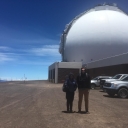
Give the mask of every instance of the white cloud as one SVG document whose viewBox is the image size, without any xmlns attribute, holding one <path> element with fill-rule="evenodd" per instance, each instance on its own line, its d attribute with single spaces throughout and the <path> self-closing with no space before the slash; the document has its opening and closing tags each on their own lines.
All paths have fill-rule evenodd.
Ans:
<svg viewBox="0 0 128 128">
<path fill-rule="evenodd" d="M 50 56 L 52 57 L 55 56 L 53 57 L 60 56 L 59 52 L 58 51 L 59 45 L 45 45 L 41 48 L 34 48 L 29 51 L 30 52 L 31 52 L 36 55 L 39 56 Z"/>
<path fill-rule="evenodd" d="M 0 50 L 3 51 L 9 51 L 11 49 L 9 47 L 1 46 L 0 45 Z"/>
<path fill-rule="evenodd" d="M 59 47 L 59 45 L 44 45 L 43 48 L 47 48 L 54 49 L 58 49 Z"/>
<path fill-rule="evenodd" d="M 50 61 L 52 62 L 39 61 L 26 60 L 18 62 L 18 64 L 27 65 L 36 65 L 45 66 L 52 65 L 50 64 L 54 62 Z"/>
<path fill-rule="evenodd" d="M 3 53 L 0 53 L 0 62 L 10 61 L 14 61 L 15 59 Z"/>
<path fill-rule="evenodd" d="M 61 60 L 61 56 L 58 51 L 59 45 L 43 45 L 43 46 L 39 48 L 25 49 L 27 50 L 21 49 L 16 49 L 16 50 L 12 48 L 6 47 L 0 47 L 0 49 L 7 50 L 8 50 L 7 52 L 5 51 L 1 52 L 0 55 L 0 63 L 12 61 L 18 64 L 24 64 L 41 65 L 49 65 L 54 62 L 56 61 L 60 61 Z"/>
<path fill-rule="evenodd" d="M 39 44 L 50 44 L 52 42 L 54 44 L 58 42 L 57 40 L 47 39 L 48 38 L 43 38 L 41 39 L 12 39 L 12 42 L 20 43 L 25 44 L 36 44 L 34 45 Z"/>
<path fill-rule="evenodd" d="M 27 32 L 26 33 L 26 29 L 22 29 L 20 30 L 16 28 L 14 29 L 13 27 L 13 29 L 6 26 L 0 24 L 0 38 L 1 42 L 8 44 L 8 42 L 9 42 L 14 45 L 20 44 L 25 45 L 31 45 L 46 44 L 55 44 L 59 42 L 59 38 L 58 40 L 47 38 L 46 36 L 44 37 L 42 33 L 43 33 L 42 29 L 40 34 L 40 29 L 41 28 L 37 29 L 36 33 L 34 30 L 36 28 L 32 28 L 33 31 Z"/>
</svg>

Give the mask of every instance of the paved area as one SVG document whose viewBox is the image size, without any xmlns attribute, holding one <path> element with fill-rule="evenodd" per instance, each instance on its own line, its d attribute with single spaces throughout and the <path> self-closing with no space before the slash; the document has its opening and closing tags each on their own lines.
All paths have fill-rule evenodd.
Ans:
<svg viewBox="0 0 128 128">
<path fill-rule="evenodd" d="M 66 107 L 65 93 L 61 91 L 62 84 L 53 84 L 46 81 L 28 81 L 24 84 L 23 82 L 14 82 L 0 83 L 0 128 L 127 128 L 128 126 L 128 99 L 122 99 L 118 98 L 115 96 L 114 98 L 110 98 L 107 94 L 103 92 L 99 89 L 93 90 L 90 91 L 90 114 L 69 113 L 65 113 Z M 78 93 L 76 90 L 73 111 L 77 111 Z M 84 105 L 83 107 L 83 112 L 84 110 Z"/>
</svg>

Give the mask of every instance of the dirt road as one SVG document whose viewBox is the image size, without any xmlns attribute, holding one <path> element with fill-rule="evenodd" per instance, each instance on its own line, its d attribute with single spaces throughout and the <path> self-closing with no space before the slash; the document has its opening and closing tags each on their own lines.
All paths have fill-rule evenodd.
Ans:
<svg viewBox="0 0 128 128">
<path fill-rule="evenodd" d="M 102 92 L 99 89 L 90 91 L 90 105 L 89 103 L 90 109 L 89 108 L 90 114 L 69 113 L 65 113 L 66 107 L 65 93 L 61 91 L 62 84 L 53 84 L 46 81 L 28 81 L 24 84 L 23 82 L 14 82 L 0 83 L 0 128 L 127 128 L 128 126 L 128 99 L 121 99 L 116 97 L 112 98 L 108 97 L 106 93 Z M 76 90 L 73 111 L 77 111 L 78 93 Z M 84 111 L 84 105 L 82 110 Z"/>
</svg>

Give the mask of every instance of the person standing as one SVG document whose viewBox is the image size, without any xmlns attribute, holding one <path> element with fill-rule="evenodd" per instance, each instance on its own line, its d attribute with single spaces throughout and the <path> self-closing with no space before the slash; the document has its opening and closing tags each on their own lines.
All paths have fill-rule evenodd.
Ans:
<svg viewBox="0 0 128 128">
<path fill-rule="evenodd" d="M 78 91 L 78 112 L 81 112 L 81 109 L 83 97 L 84 95 L 85 107 L 85 112 L 88 113 L 89 113 L 89 92 L 91 88 L 90 80 L 91 82 L 89 74 L 87 73 L 85 68 L 82 68 L 81 70 L 81 74 L 77 76 Z"/>
<path fill-rule="evenodd" d="M 75 92 L 77 88 L 77 84 L 75 78 L 74 80 L 74 75 L 71 73 L 70 73 L 68 78 L 65 82 L 65 86 L 67 87 L 66 95 L 67 103 L 67 112 L 73 112 L 72 107 L 73 109 L 73 103 Z"/>
</svg>

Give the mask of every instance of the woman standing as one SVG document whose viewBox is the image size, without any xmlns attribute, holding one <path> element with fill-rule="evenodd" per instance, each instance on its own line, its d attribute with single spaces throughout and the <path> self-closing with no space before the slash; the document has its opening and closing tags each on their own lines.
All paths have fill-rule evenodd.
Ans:
<svg viewBox="0 0 128 128">
<path fill-rule="evenodd" d="M 65 82 L 67 89 L 66 93 L 67 105 L 67 112 L 74 112 L 72 111 L 74 96 L 75 92 L 77 88 L 77 86 L 76 82 L 74 78 L 74 75 L 71 73 L 70 73 L 68 78 Z"/>
</svg>

